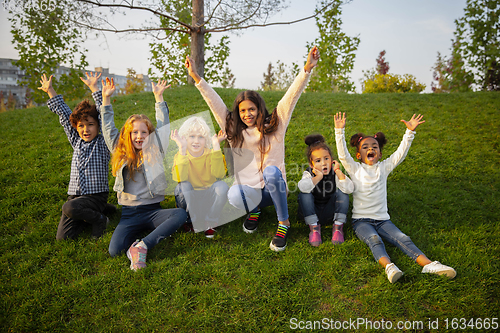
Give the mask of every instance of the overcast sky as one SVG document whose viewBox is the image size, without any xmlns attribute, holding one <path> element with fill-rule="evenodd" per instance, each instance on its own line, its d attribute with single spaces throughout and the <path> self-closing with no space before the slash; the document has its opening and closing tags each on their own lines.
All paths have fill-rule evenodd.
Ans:
<svg viewBox="0 0 500 333">
<path fill-rule="evenodd" d="M 391 74 L 411 74 L 427 86 L 426 92 L 430 92 L 430 85 L 432 81 L 432 68 L 437 58 L 437 51 L 449 57 L 452 37 L 455 27 L 454 20 L 463 16 L 466 0 L 354 0 L 349 4 L 343 6 L 341 18 L 343 22 L 342 30 L 349 36 L 359 36 L 361 40 L 357 51 L 352 77 L 359 93 L 362 71 L 376 67 L 376 59 L 381 50 L 386 50 L 386 59 L 389 63 Z M 275 64 L 278 59 L 288 65 L 294 62 L 303 63 L 307 51 L 305 43 L 313 41 L 319 35 L 314 19 L 292 25 L 257 28 L 245 31 L 239 36 L 231 35 L 229 65 L 236 78 L 236 88 L 257 89 L 260 85 L 269 62 Z M 147 73 L 149 66 L 149 40 L 132 38 L 108 33 L 106 41 L 102 38 L 86 41 L 85 46 L 89 51 L 87 55 L 90 69 L 99 66 L 108 67 L 111 73 L 125 75 L 128 68 L 132 67 L 139 73 Z M 274 16 L 273 21 L 288 21 L 310 15 L 314 10 L 314 2 L 309 0 L 292 0 L 288 9 Z M 10 28 L 6 11 L 0 7 L 0 58 L 17 58 L 17 52 L 11 44 Z"/>
</svg>

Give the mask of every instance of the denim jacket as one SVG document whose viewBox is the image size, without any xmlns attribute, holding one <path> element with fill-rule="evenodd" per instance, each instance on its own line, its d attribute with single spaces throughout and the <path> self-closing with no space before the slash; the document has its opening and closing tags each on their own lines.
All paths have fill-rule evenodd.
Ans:
<svg viewBox="0 0 500 333">
<path fill-rule="evenodd" d="M 143 146 L 143 169 L 149 191 L 152 197 L 155 195 L 165 195 L 167 184 L 163 163 L 164 157 L 168 147 L 170 133 L 169 110 L 166 102 L 155 103 L 157 127 L 147 138 Z M 102 130 L 104 138 L 109 150 L 113 152 L 119 138 L 120 134 L 114 123 L 114 113 L 111 105 L 100 106 L 102 125 Z M 124 186 L 123 171 L 126 165 L 125 162 L 117 173 L 115 183 L 113 189 L 117 192 L 123 192 Z"/>
</svg>

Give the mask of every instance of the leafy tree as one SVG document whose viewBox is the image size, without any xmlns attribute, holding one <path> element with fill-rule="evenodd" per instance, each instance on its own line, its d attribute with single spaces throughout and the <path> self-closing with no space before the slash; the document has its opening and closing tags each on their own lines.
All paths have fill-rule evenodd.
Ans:
<svg viewBox="0 0 500 333">
<path fill-rule="evenodd" d="M 0 91 L 0 112 L 4 112 L 7 111 L 6 106 L 4 100 L 4 95 L 2 91 Z"/>
<path fill-rule="evenodd" d="M 209 50 L 211 45 L 208 41 L 212 33 L 236 32 L 255 27 L 264 27 L 273 25 L 294 23 L 313 18 L 339 0 L 324 1 L 325 5 L 313 15 L 292 21 L 286 22 L 269 22 L 271 17 L 286 7 L 287 0 L 163 0 L 159 2 L 155 0 L 130 1 L 80 0 L 75 0 L 79 5 L 79 10 L 73 19 L 80 27 L 101 31 L 107 31 L 117 33 L 139 33 L 152 35 L 156 38 L 167 40 L 167 44 L 151 43 L 151 62 L 155 70 L 148 72 L 151 77 L 163 77 L 176 82 L 184 82 L 179 71 L 172 68 L 171 63 L 182 70 L 182 65 L 178 61 L 190 53 L 200 76 L 215 81 L 222 82 L 220 75 L 215 73 L 227 72 L 227 70 L 221 71 L 220 64 L 227 65 L 225 61 L 229 52 L 227 39 L 221 38 L 213 50 Z M 125 11 L 134 12 L 143 12 L 151 14 L 155 19 L 145 23 L 141 26 L 131 27 L 124 29 L 116 28 L 108 17 Z M 204 55 L 206 50 L 214 55 L 213 59 Z M 103 8 L 110 9 L 110 14 L 102 13 Z M 210 67 L 211 60 L 216 65 Z M 204 68 L 207 63 L 207 72 Z"/>
<path fill-rule="evenodd" d="M 380 74 L 384 75 L 388 73 L 389 71 L 389 64 L 390 63 L 386 62 L 385 57 L 386 51 L 384 50 L 382 51 L 381 51 L 377 59 L 377 73 Z"/>
<path fill-rule="evenodd" d="M 6 109 L 10 111 L 15 109 L 16 108 L 18 103 L 17 102 L 16 98 L 14 96 L 11 91 L 9 91 L 6 104 Z"/>
<path fill-rule="evenodd" d="M 53 83 L 57 91 L 62 94 L 69 100 L 83 97 L 85 93 L 85 88 L 79 78 L 87 65 L 86 58 L 84 54 L 85 50 L 80 47 L 83 40 L 79 31 L 68 23 L 68 10 L 70 3 L 65 0 L 58 1 L 42 0 L 37 1 L 19 0 L 9 7 L 9 20 L 12 25 L 13 44 L 18 51 L 20 59 L 14 64 L 24 71 L 25 75 L 18 83 L 29 88 L 33 92 L 32 96 L 35 102 L 40 103 L 46 100 L 46 95 L 38 89 L 41 73 L 54 74 L 59 66 L 64 64 L 71 68 L 70 74 L 54 75 L 57 79 Z"/>
<path fill-rule="evenodd" d="M 314 71 L 313 75 L 310 80 L 309 89 L 314 91 L 351 92 L 355 91 L 354 83 L 349 76 L 354 66 L 355 54 L 360 42 L 360 37 L 350 37 L 341 31 L 342 20 L 340 19 L 342 0 L 336 0 L 332 6 L 329 6 L 326 0 L 321 0 L 316 10 L 316 24 L 319 30 L 319 37 L 315 39 L 313 43 L 308 43 L 307 48 L 309 49 L 316 45 L 320 51 L 321 59 Z M 319 15 L 324 7 L 328 6 L 326 11 Z"/>
<path fill-rule="evenodd" d="M 364 92 L 365 90 L 365 82 L 367 81 L 371 81 L 375 80 L 375 75 L 378 74 L 384 75 L 388 73 L 389 69 L 389 63 L 385 61 L 385 57 L 386 51 L 384 50 L 379 53 L 378 59 L 377 57 L 376 62 L 377 64 L 376 69 L 372 68 L 368 70 L 362 70 L 363 76 L 363 78 L 359 80 L 361 84 L 361 91 Z"/>
<path fill-rule="evenodd" d="M 264 80 L 265 81 L 261 82 L 261 87 L 258 89 L 265 91 L 270 91 L 275 90 L 275 81 L 274 76 L 272 63 L 270 62 L 268 66 L 267 70 L 268 71 L 263 74 Z"/>
<path fill-rule="evenodd" d="M 422 92 L 425 88 L 425 84 L 422 84 L 416 81 L 416 78 L 412 75 L 408 74 L 402 75 L 404 76 L 389 74 L 375 74 L 374 80 L 369 80 L 365 82 L 365 88 L 363 92 L 364 93 L 418 93 Z"/>
<path fill-rule="evenodd" d="M 130 94 L 142 92 L 145 90 L 146 84 L 141 78 L 139 78 L 136 72 L 133 68 L 127 68 L 127 76 L 126 74 L 127 80 L 124 90 L 124 94 Z"/>
<path fill-rule="evenodd" d="M 432 91 L 436 93 L 451 92 L 461 92 L 472 91 L 472 85 L 474 81 L 473 75 L 465 69 L 464 62 L 459 52 L 458 42 L 454 42 L 453 51 L 450 58 L 442 57 L 438 51 L 438 57 L 433 69 L 433 81 L 431 84 Z"/>
<path fill-rule="evenodd" d="M 498 75 L 498 64 L 500 61 L 500 2 L 497 0 L 467 0 L 466 8 L 464 10 L 464 16 L 455 21 L 456 26 L 455 37 L 455 44 L 458 48 L 458 52 L 465 63 L 465 68 L 471 71 L 475 78 L 475 82 L 482 90 L 493 89 L 498 86 L 492 82 L 498 82 L 495 76 Z M 453 71 L 453 75 L 457 74 Z"/>
<path fill-rule="evenodd" d="M 230 69 L 226 67 L 222 72 L 222 79 L 221 84 L 220 82 L 222 88 L 234 88 L 235 84 L 235 79 L 234 75 L 230 70 Z"/>
</svg>

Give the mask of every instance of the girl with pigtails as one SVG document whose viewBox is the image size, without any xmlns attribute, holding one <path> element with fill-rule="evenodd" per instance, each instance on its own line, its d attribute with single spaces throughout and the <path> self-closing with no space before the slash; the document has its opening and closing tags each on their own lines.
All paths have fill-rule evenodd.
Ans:
<svg viewBox="0 0 500 333">
<path fill-rule="evenodd" d="M 339 159 L 350 177 L 354 185 L 353 197 L 352 226 L 357 236 L 368 245 L 376 261 L 385 268 L 385 272 L 390 283 L 394 283 L 404 274 L 391 260 L 386 251 L 383 240 L 387 241 L 400 249 L 422 267 L 422 273 L 429 273 L 443 275 L 453 279 L 456 275 L 456 271 L 452 268 L 435 261 L 429 260 L 423 252 L 417 248 L 410 238 L 400 230 L 391 222 L 387 206 L 387 178 L 394 168 L 400 164 L 406 157 L 419 125 L 425 122 L 422 115 L 414 116 L 408 121 L 400 120 L 406 125 L 407 129 L 400 146 L 390 157 L 382 161 L 382 150 L 387 141 L 385 135 L 379 132 L 372 136 L 361 133 L 354 134 L 350 140 L 351 146 L 355 147 L 357 162 L 350 156 L 345 140 L 344 131 L 346 120 L 345 114 L 339 113 L 334 115 L 336 142 Z"/>
<path fill-rule="evenodd" d="M 312 70 L 316 65 L 319 59 L 319 50 L 315 47 L 309 51 L 306 63 L 273 112 L 269 113 L 263 99 L 257 92 L 249 90 L 239 93 L 230 112 L 219 96 L 198 74 L 191 58 L 187 57 L 185 63 L 188 73 L 194 80 L 198 89 L 209 106 L 220 128 L 224 130 L 231 148 L 234 166 L 235 182 L 228 191 L 228 200 L 231 205 L 248 213 L 247 217 L 243 225 L 243 230 L 247 233 L 256 232 L 262 207 L 274 205 L 277 213 L 278 229 L 270 244 L 271 251 L 281 251 L 285 249 L 290 226 L 287 201 L 287 192 L 285 165 L 285 147 L 284 140 L 288 124 L 297 101 L 307 85 Z"/>
<path fill-rule="evenodd" d="M 354 187 L 352 182 L 340 169 L 340 163 L 332 158 L 332 153 L 330 147 L 326 144 L 323 136 L 319 134 L 312 134 L 305 137 L 305 142 L 308 147 L 306 153 L 309 164 L 298 184 L 299 192 L 298 196 L 299 210 L 299 215 L 304 216 L 305 223 L 310 227 L 309 242 L 311 245 L 316 247 L 322 244 L 321 233 L 321 225 L 333 223 L 331 240 L 333 244 L 340 244 L 344 242 L 344 235 L 343 226 L 345 222 L 349 206 L 349 194 L 352 193 Z"/>
</svg>

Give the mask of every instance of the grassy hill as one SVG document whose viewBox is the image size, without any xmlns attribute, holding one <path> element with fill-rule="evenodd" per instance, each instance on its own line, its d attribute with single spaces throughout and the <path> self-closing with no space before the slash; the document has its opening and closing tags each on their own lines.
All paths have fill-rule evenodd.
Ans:
<svg viewBox="0 0 500 333">
<path fill-rule="evenodd" d="M 72 150 L 55 115 L 44 107 L 0 113 L 0 243 L 2 267 L 0 271 L 0 332 L 133 332 L 281 332 L 304 328 L 332 328 L 350 324 L 345 331 L 396 328 L 398 324 L 413 332 L 436 331 L 477 331 L 479 322 L 492 328 L 500 314 L 500 224 L 498 216 L 500 180 L 500 93 L 480 93 L 429 95 L 398 94 L 356 95 L 304 93 L 295 109 L 286 137 L 286 157 L 288 181 L 291 192 L 288 200 L 292 226 L 287 249 L 282 253 L 273 253 L 268 246 L 276 229 L 276 216 L 273 207 L 264 209 L 262 222 L 257 233 L 249 235 L 242 232 L 241 219 L 221 227 L 213 241 L 200 234 L 177 233 L 148 252 L 148 268 L 138 272 L 130 271 L 127 256 L 111 258 L 107 251 L 112 232 L 119 221 L 120 213 L 113 215 L 107 233 L 100 240 L 91 240 L 88 233 L 75 241 L 56 241 L 55 236 L 68 185 Z M 395 151 L 405 130 L 401 119 L 409 119 L 413 113 L 423 113 L 426 123 L 420 126 L 407 158 L 390 176 L 388 182 L 388 202 L 391 219 L 430 258 L 456 268 L 457 276 L 454 280 L 421 273 L 421 268 L 393 246 L 387 245 L 388 253 L 405 274 L 395 285 L 388 282 L 383 270 L 374 260 L 368 247 L 357 239 L 349 224 L 346 229 L 346 242 L 338 247 L 331 244 L 331 226 L 323 229 L 323 245 L 315 249 L 308 244 L 308 229 L 302 221 L 297 221 L 297 184 L 306 163 L 303 138 L 314 131 L 323 134 L 335 152 L 333 114 L 339 110 L 347 114 L 346 138 L 357 132 L 384 132 L 389 140 L 384 150 L 385 158 Z M 164 95 L 170 107 L 170 119 L 174 120 L 209 109 L 195 87 L 169 89 Z M 154 96 L 150 93 L 117 97 L 114 103 L 117 127 L 121 127 L 131 113 L 144 113 L 154 119 Z M 238 90 L 220 89 L 219 94 L 230 108 Z M 284 93 L 263 93 L 269 109 L 273 109 Z M 110 202 L 117 203 L 112 187 L 114 180 L 110 174 Z M 168 197 L 162 206 L 175 207 L 173 197 Z"/>
</svg>

